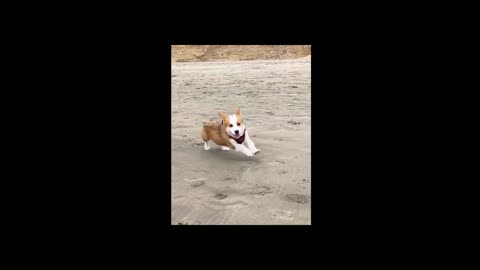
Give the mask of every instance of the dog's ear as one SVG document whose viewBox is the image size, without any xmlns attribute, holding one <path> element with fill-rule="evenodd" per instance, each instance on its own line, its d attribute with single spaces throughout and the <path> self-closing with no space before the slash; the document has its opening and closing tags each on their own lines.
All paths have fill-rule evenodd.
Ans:
<svg viewBox="0 0 480 270">
<path fill-rule="evenodd" d="M 218 113 L 221 118 L 221 119 L 226 120 L 228 119 L 228 117 L 225 113 L 221 112 Z"/>
<path fill-rule="evenodd" d="M 237 115 L 241 115 L 240 110 L 240 109 L 238 106 L 236 112 Z"/>
</svg>

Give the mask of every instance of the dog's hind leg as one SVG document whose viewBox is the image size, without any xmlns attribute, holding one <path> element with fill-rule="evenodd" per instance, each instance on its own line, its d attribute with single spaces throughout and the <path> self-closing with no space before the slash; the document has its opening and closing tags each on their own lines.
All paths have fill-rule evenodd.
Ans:
<svg viewBox="0 0 480 270">
<path fill-rule="evenodd" d="M 210 150 L 211 146 L 210 145 L 210 141 L 206 141 L 208 142 L 204 142 L 204 149 L 206 150 Z"/>
<path fill-rule="evenodd" d="M 201 135 L 202 139 L 204 142 L 204 149 L 206 150 L 210 150 L 211 146 L 210 148 L 210 139 L 207 132 L 206 133 L 205 128 L 203 128 L 202 131 Z"/>
</svg>

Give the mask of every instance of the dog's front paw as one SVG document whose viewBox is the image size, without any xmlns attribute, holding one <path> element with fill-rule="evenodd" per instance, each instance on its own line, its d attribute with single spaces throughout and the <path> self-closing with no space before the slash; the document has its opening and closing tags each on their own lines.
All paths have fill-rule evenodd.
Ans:
<svg viewBox="0 0 480 270">
<path fill-rule="evenodd" d="M 255 154 L 255 155 L 259 153 L 260 151 L 260 149 L 257 149 L 252 152 Z"/>
<path fill-rule="evenodd" d="M 250 157 L 254 156 L 253 155 L 253 153 L 249 150 L 247 150 L 243 153 L 246 153 L 244 154 Z"/>
</svg>

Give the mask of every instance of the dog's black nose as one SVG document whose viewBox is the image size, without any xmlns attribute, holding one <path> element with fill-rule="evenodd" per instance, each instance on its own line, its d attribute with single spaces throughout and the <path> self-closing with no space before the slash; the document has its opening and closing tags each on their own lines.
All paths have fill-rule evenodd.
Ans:
<svg viewBox="0 0 480 270">
<path fill-rule="evenodd" d="M 235 130 L 235 134 L 238 134 L 239 132 L 239 130 Z"/>
</svg>

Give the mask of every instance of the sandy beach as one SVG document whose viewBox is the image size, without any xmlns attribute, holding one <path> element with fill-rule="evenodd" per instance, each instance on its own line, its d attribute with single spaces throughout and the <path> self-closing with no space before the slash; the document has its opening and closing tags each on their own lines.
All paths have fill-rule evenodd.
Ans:
<svg viewBox="0 0 480 270">
<path fill-rule="evenodd" d="M 296 59 L 207 62 L 179 62 L 172 65 L 172 225 L 311 225 L 311 65 L 310 56 Z M 202 123 L 214 119 L 219 119 L 218 112 L 233 114 L 237 107 L 241 108 L 249 134 L 261 152 L 252 158 L 235 151 L 222 151 L 214 143 L 211 150 L 205 152 L 201 137 Z"/>
</svg>

